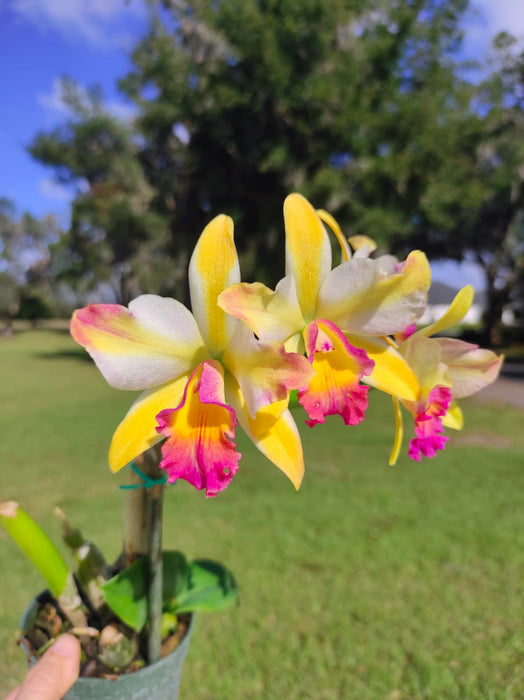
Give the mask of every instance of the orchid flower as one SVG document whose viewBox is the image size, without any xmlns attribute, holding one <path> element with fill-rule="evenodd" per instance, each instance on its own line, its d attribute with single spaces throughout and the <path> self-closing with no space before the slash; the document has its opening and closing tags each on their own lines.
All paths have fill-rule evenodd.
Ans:
<svg viewBox="0 0 524 700">
<path fill-rule="evenodd" d="M 240 455 L 235 449 L 234 437 L 237 420 L 261 452 L 286 474 L 298 490 L 304 469 L 300 438 L 288 408 L 289 391 L 309 381 L 312 371 L 306 359 L 297 354 L 284 352 L 283 347 L 257 341 L 249 329 L 237 319 L 228 316 L 217 305 L 217 297 L 228 286 L 240 281 L 239 264 L 233 238 L 233 221 L 222 214 L 210 222 L 199 238 L 189 265 L 189 284 L 193 314 L 179 301 L 150 294 L 137 297 L 127 308 L 114 304 L 89 305 L 75 312 L 71 324 L 71 332 L 75 340 L 86 348 L 109 384 L 120 389 L 143 390 L 114 434 L 109 453 L 110 468 L 116 472 L 137 456 L 165 438 L 160 466 L 167 471 L 170 484 L 181 477 L 206 492 L 206 496 L 214 496 L 228 485 L 236 472 Z"/>
<path fill-rule="evenodd" d="M 415 437 L 410 442 L 408 454 L 413 460 L 420 461 L 421 456 L 431 457 L 444 448 L 448 438 L 443 433 L 444 426 L 461 430 L 463 423 L 462 413 L 455 400 L 475 393 L 494 381 L 497 377 L 504 358 L 473 344 L 456 339 L 431 336 L 459 323 L 468 311 L 473 301 L 473 289 L 469 284 L 458 292 L 444 316 L 434 323 L 416 331 L 412 326 L 394 337 L 399 344 L 398 349 L 417 377 L 420 389 L 416 400 L 399 400 L 414 415 Z M 396 436 L 389 464 L 396 462 L 400 449 L 403 431 L 399 401 L 394 397 L 396 421 Z"/>
<path fill-rule="evenodd" d="M 286 274 L 274 291 L 259 283 L 236 283 L 219 295 L 218 304 L 228 313 L 242 320 L 265 342 L 282 342 L 288 352 L 305 352 L 316 374 L 298 392 L 298 399 L 309 415 L 308 425 L 324 422 L 327 415 L 339 414 L 348 425 L 362 421 L 367 404 L 367 387 L 360 385 L 361 381 L 406 400 L 414 400 L 418 394 L 418 381 L 401 355 L 383 337 L 399 331 L 411 323 L 422 313 L 430 278 L 429 266 L 423 253 L 415 250 L 404 263 L 395 267 L 390 257 L 374 260 L 367 257 L 373 246 L 369 239 L 361 237 L 355 242 L 360 251 L 353 256 L 336 223 L 326 212 L 317 212 L 302 195 L 292 194 L 285 199 L 284 212 L 286 240 Z M 330 243 L 322 219 L 333 228 L 342 246 L 343 262 L 333 269 Z"/>
</svg>

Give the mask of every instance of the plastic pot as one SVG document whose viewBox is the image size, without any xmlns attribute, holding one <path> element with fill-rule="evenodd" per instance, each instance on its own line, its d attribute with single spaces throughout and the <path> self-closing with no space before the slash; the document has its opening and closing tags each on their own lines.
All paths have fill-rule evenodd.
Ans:
<svg viewBox="0 0 524 700">
<path fill-rule="evenodd" d="M 69 692 L 64 696 L 63 700 L 177 700 L 178 696 L 182 666 L 188 650 L 192 629 L 194 625 L 194 616 L 192 616 L 186 635 L 174 651 L 154 664 L 133 673 L 120 675 L 116 680 L 93 678 L 79 678 Z M 40 603 L 41 596 L 37 596 L 30 604 L 22 616 L 20 627 L 23 632 L 31 625 Z M 37 662 L 36 657 L 32 656 L 27 648 L 22 644 L 31 665 Z"/>
</svg>

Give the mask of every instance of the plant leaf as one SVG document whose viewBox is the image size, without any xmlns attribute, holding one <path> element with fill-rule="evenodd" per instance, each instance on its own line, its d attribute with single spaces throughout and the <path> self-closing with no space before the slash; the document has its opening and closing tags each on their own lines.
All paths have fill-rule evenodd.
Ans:
<svg viewBox="0 0 524 700">
<path fill-rule="evenodd" d="M 51 592 L 58 598 L 64 591 L 68 578 L 68 567 L 58 549 L 36 522 L 14 501 L 0 503 L 0 522 L 7 532 L 30 561 L 40 572 L 44 578 Z"/>
<path fill-rule="evenodd" d="M 188 589 L 189 583 L 189 574 L 190 568 L 186 557 L 180 551 L 163 551 L 163 599 L 165 609 L 171 609 L 173 600 L 183 591 Z"/>
<path fill-rule="evenodd" d="M 192 562 L 189 567 L 189 585 L 186 590 L 181 591 L 171 607 L 171 611 L 177 613 L 197 611 L 214 611 L 230 605 L 236 600 L 238 593 L 236 582 L 231 572 L 219 563 L 210 560 L 200 559 Z"/>
<path fill-rule="evenodd" d="M 145 625 L 147 617 L 147 557 L 142 557 L 105 583 L 101 587 L 106 603 L 121 620 L 138 632 L 142 630 Z"/>
<path fill-rule="evenodd" d="M 175 551 L 165 551 L 163 555 L 163 610 L 172 613 L 218 610 L 234 602 L 237 597 L 237 586 L 231 572 L 219 563 L 206 559 L 195 560 L 190 565 L 182 553 Z M 107 604 L 120 619 L 134 629 L 140 632 L 146 623 L 147 613 L 147 584 L 148 574 L 146 557 L 142 557 L 129 567 L 112 578 L 101 587 Z"/>
</svg>

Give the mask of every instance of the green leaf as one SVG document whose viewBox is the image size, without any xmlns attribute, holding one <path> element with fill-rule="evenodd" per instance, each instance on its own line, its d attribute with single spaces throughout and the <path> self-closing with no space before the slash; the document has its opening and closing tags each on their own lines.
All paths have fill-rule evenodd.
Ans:
<svg viewBox="0 0 524 700">
<path fill-rule="evenodd" d="M 189 585 L 186 590 L 181 591 L 171 607 L 171 611 L 176 613 L 198 611 L 214 611 L 232 604 L 236 599 L 238 594 L 237 585 L 231 572 L 218 562 L 203 559 L 193 561 L 189 567 Z"/>
<path fill-rule="evenodd" d="M 163 552 L 163 608 L 165 612 L 174 613 L 217 610 L 231 604 L 237 597 L 237 585 L 230 571 L 219 563 L 209 560 L 195 560 L 190 565 L 182 553 L 174 551 Z M 143 557 L 101 586 L 107 604 L 121 620 L 137 631 L 141 631 L 146 623 L 147 611 L 147 581 L 148 577 L 147 558 Z"/>
<path fill-rule="evenodd" d="M 289 400 L 288 407 L 291 408 L 299 407 L 300 405 L 298 398 L 298 391 L 294 390 L 289 393 Z"/>
<path fill-rule="evenodd" d="M 40 572 L 44 578 L 51 592 L 58 598 L 64 591 L 68 577 L 68 568 L 62 556 L 54 544 L 47 535 L 31 517 L 14 501 L 10 501 L 0 504 L 0 522 L 7 532 L 30 561 Z"/>
<path fill-rule="evenodd" d="M 142 630 L 146 622 L 147 614 L 147 557 L 142 557 L 101 586 L 102 591 L 106 602 L 113 612 L 124 622 L 138 632 Z"/>
<path fill-rule="evenodd" d="M 163 551 L 163 599 L 165 608 L 171 609 L 173 600 L 183 591 L 187 589 L 189 585 L 189 574 L 190 568 L 187 559 L 181 552 L 175 551 Z"/>
</svg>

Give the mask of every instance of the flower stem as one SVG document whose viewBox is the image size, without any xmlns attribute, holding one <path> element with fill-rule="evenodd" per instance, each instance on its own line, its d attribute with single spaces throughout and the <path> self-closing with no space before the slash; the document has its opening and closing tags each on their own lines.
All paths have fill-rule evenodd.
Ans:
<svg viewBox="0 0 524 700">
<path fill-rule="evenodd" d="M 147 492 L 145 488 L 141 488 L 143 482 L 140 476 L 133 471 L 129 469 L 129 484 L 140 488 L 129 489 L 125 492 L 124 513 L 124 542 L 123 551 L 119 560 L 118 569 L 126 568 L 139 558 L 147 554 L 148 549 L 147 542 L 148 527 L 147 522 Z M 143 465 L 143 458 L 137 458 L 137 462 Z"/>
<path fill-rule="evenodd" d="M 162 543 L 162 524 L 164 484 L 157 484 L 146 490 L 147 530 L 147 543 L 149 570 L 148 609 L 148 621 L 146 626 L 148 663 L 151 664 L 159 660 L 160 656 L 162 639 L 163 570 Z M 143 470 L 145 474 L 153 479 L 160 479 L 162 474 L 158 466 L 159 460 L 158 451 L 153 448 L 144 454 Z"/>
</svg>

